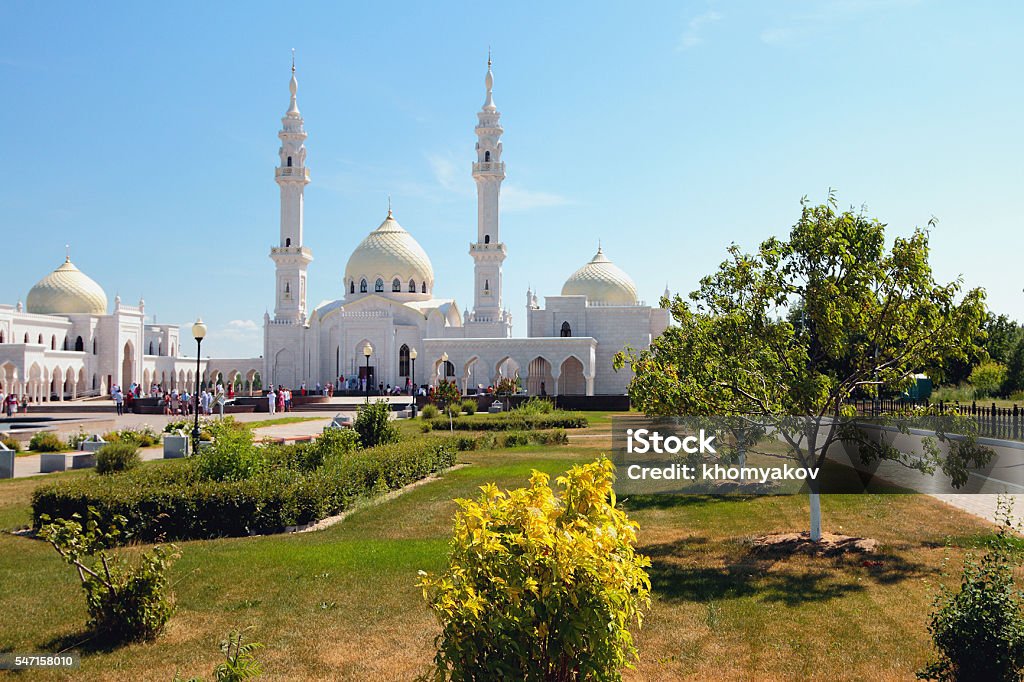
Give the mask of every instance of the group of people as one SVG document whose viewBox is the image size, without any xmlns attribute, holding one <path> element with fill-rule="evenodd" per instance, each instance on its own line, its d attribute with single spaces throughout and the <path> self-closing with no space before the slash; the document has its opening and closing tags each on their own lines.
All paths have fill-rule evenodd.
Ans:
<svg viewBox="0 0 1024 682">
<path fill-rule="evenodd" d="M 290 412 L 292 409 L 292 394 L 291 390 L 286 388 L 282 385 L 278 385 L 276 392 L 273 386 L 270 387 L 267 394 L 268 406 L 268 412 L 272 415 L 278 412 Z M 302 390 L 305 395 L 304 384 Z"/>
<path fill-rule="evenodd" d="M 7 417 L 11 418 L 19 412 L 19 408 L 23 412 L 27 412 L 30 400 L 28 396 L 24 394 L 19 398 L 15 392 L 6 393 L 0 388 L 0 408 Z"/>
<path fill-rule="evenodd" d="M 165 392 L 159 384 L 153 384 L 149 392 L 151 397 L 160 399 L 159 405 L 163 407 L 163 413 L 168 416 L 189 416 L 195 413 L 195 397 L 187 391 L 178 392 L 176 388 Z M 199 394 L 199 409 L 201 415 L 211 415 L 215 406 L 220 407 L 234 398 L 234 386 L 228 385 L 226 392 L 224 386 L 218 383 L 215 392 L 202 387 Z M 141 385 L 133 382 L 126 391 L 116 384 L 111 388 L 111 396 L 114 403 L 117 415 L 123 415 L 125 411 L 131 409 L 133 401 L 141 396 Z"/>
</svg>

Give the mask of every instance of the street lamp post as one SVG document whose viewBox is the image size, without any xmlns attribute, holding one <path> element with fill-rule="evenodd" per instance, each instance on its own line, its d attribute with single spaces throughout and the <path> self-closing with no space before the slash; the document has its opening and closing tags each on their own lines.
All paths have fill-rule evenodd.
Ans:
<svg viewBox="0 0 1024 682">
<path fill-rule="evenodd" d="M 411 367 L 411 380 L 413 393 L 415 396 L 416 390 L 416 384 L 415 365 L 416 359 L 418 355 L 418 351 L 414 348 L 410 351 L 409 356 L 412 364 Z"/>
<path fill-rule="evenodd" d="M 370 375 L 369 370 L 370 366 L 369 364 L 370 358 L 373 352 L 373 348 L 368 341 L 363 348 L 363 354 L 366 360 L 365 379 L 365 384 L 366 388 L 365 393 L 365 401 L 368 405 L 370 392 Z"/>
<path fill-rule="evenodd" d="M 411 411 L 412 417 L 415 418 L 417 414 L 416 393 L 417 393 L 416 386 L 415 363 L 418 353 L 415 347 L 410 351 L 409 356 L 412 364 L 411 367 L 411 383 L 413 402 L 412 400 Z"/>
<path fill-rule="evenodd" d="M 195 418 L 194 427 L 192 432 L 193 450 L 193 455 L 198 454 L 199 450 L 200 440 L 199 420 L 201 368 L 201 343 L 206 334 L 207 328 L 199 317 L 192 327 L 192 332 L 197 344 L 197 360 L 195 402 Z"/>
</svg>

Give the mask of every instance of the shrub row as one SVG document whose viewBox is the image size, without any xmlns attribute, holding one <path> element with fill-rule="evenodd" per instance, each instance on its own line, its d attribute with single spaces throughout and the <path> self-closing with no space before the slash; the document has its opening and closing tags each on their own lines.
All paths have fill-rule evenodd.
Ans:
<svg viewBox="0 0 1024 682">
<path fill-rule="evenodd" d="M 512 431 L 501 433 L 486 432 L 480 435 L 456 435 L 449 439 L 457 450 L 489 450 L 503 447 L 508 448 L 533 444 L 544 445 L 564 445 L 568 443 L 568 435 L 563 428 L 543 431 Z"/>
<path fill-rule="evenodd" d="M 588 426 L 587 417 L 575 412 L 554 412 L 547 414 L 529 414 L 514 411 L 506 413 L 501 413 L 483 418 L 455 417 L 450 426 L 456 430 L 485 431 L 525 431 L 558 428 L 584 428 Z M 431 428 L 437 430 L 446 430 L 450 428 L 449 419 L 445 417 L 436 417 L 427 421 Z"/>
<path fill-rule="evenodd" d="M 33 491 L 32 502 L 34 527 L 39 529 L 43 514 L 55 519 L 69 519 L 76 513 L 85 519 L 91 506 L 103 522 L 111 522 L 117 514 L 125 517 L 132 539 L 146 542 L 248 535 L 281 531 L 284 527 L 310 523 L 346 510 L 357 499 L 401 487 L 454 464 L 457 445 L 450 439 L 430 438 L 385 445 L 334 458 L 312 471 L 266 467 L 248 480 L 204 480 L 190 461 L 170 462 L 158 467 L 144 467 L 115 476 L 92 475 L 42 486 Z"/>
</svg>

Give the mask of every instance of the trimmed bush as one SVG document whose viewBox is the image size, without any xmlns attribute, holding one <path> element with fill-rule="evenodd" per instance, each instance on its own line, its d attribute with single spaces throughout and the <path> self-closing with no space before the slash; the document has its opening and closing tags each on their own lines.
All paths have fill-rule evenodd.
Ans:
<svg viewBox="0 0 1024 682">
<path fill-rule="evenodd" d="M 473 415 L 476 413 L 478 406 L 476 400 L 469 399 L 462 401 L 461 408 L 462 412 L 468 415 Z"/>
<path fill-rule="evenodd" d="M 448 568 L 441 575 L 420 574 L 424 597 L 441 624 L 441 633 L 436 639 L 436 679 L 472 680 L 619 680 L 624 667 L 630 666 L 637 653 L 631 631 L 650 604 L 649 559 L 635 552 L 637 524 L 616 506 L 612 488 L 614 467 L 607 458 L 571 469 L 556 480 L 560 491 L 551 490 L 548 475 L 534 470 L 528 487 L 504 492 L 489 483 L 477 500 L 458 500 Z"/>
<path fill-rule="evenodd" d="M 529 433 L 529 437 L 532 442 L 541 445 L 568 445 L 568 435 L 564 429 L 554 429 L 546 431 L 534 431 Z"/>
<path fill-rule="evenodd" d="M 436 418 L 440 415 L 440 411 L 437 406 L 431 403 L 427 403 L 420 411 L 421 418 L 425 420 L 431 420 Z"/>
<path fill-rule="evenodd" d="M 126 471 L 134 468 L 142 462 L 139 455 L 137 446 L 131 443 L 121 442 L 119 443 L 110 443 L 101 447 L 96 453 L 96 473 L 102 475 Z"/>
<path fill-rule="evenodd" d="M 211 446 L 201 450 L 189 460 L 200 479 L 216 481 L 239 481 L 249 479 L 261 470 L 266 462 L 253 443 L 253 436 L 251 430 L 235 428 L 231 425 L 217 423 L 210 426 L 214 441 Z"/>
<path fill-rule="evenodd" d="M 134 444 L 139 447 L 149 447 L 158 444 L 161 438 L 150 426 L 146 425 L 136 427 L 128 428 L 116 431 L 112 431 L 103 435 L 103 440 L 112 443 L 121 442 Z"/>
<path fill-rule="evenodd" d="M 534 414 L 512 411 L 475 419 L 455 418 L 450 427 L 459 430 L 484 431 L 525 431 L 558 428 L 567 429 L 588 427 L 588 419 L 579 413 L 573 412 L 556 411 L 549 414 Z M 432 428 L 438 430 L 449 430 L 449 422 L 447 418 L 436 417 L 429 420 Z"/>
<path fill-rule="evenodd" d="M 352 429 L 358 434 L 360 443 L 363 448 L 369 448 L 399 441 L 399 433 L 391 419 L 391 409 L 389 401 L 382 400 L 360 406 Z"/>
<path fill-rule="evenodd" d="M 67 444 L 55 434 L 50 432 L 38 432 L 32 436 L 29 446 L 31 450 L 38 452 L 60 452 L 67 449 Z"/>
<path fill-rule="evenodd" d="M 37 486 L 32 497 L 34 526 L 39 529 L 42 517 L 69 519 L 75 514 L 85 515 L 92 506 L 103 521 L 122 515 L 138 541 L 210 538 L 276 532 L 287 526 L 304 525 L 344 511 L 359 499 L 401 487 L 455 464 L 457 449 L 454 439 L 430 437 L 340 454 L 347 445 L 323 454 L 324 465 L 310 471 L 301 470 L 310 447 L 287 446 L 306 453 L 300 455 L 279 449 L 265 460 L 256 472 L 245 478 L 228 477 L 221 479 L 203 477 L 201 468 L 186 460 L 168 462 L 159 467 L 141 467 L 117 476 L 90 475 Z"/>
<path fill-rule="evenodd" d="M 521 432 L 510 432 L 505 434 L 503 440 L 503 446 L 509 448 L 528 445 L 530 441 L 528 434 Z"/>
<path fill-rule="evenodd" d="M 0 437 L 0 441 L 9 449 L 17 453 L 22 450 L 21 442 L 10 436 L 4 436 Z"/>
</svg>

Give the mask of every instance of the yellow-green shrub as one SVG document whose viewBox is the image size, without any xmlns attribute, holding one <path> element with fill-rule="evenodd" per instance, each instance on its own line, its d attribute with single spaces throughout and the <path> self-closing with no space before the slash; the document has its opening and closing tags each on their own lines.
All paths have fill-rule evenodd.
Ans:
<svg viewBox="0 0 1024 682">
<path fill-rule="evenodd" d="M 478 501 L 459 499 L 448 569 L 440 575 L 421 574 L 420 587 L 442 626 L 435 662 L 439 677 L 453 679 L 616 680 L 637 654 L 629 626 L 640 625 L 644 609 L 649 606 L 650 581 L 645 569 L 651 562 L 634 551 L 637 526 L 614 503 L 612 462 L 605 459 L 575 467 L 557 479 L 558 493 L 548 485 L 548 475 L 534 470 L 529 487 L 503 492 L 493 484 L 485 485 Z"/>
</svg>

